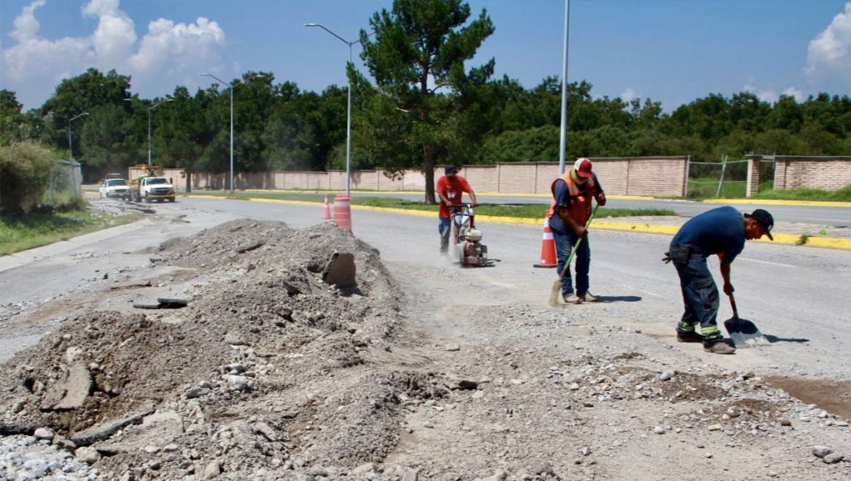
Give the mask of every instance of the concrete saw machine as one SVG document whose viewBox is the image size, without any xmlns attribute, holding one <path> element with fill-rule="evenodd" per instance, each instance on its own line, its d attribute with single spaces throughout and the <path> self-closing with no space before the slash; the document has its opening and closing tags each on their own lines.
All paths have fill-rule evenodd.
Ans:
<svg viewBox="0 0 851 481">
<path fill-rule="evenodd" d="M 462 203 L 450 207 L 452 219 L 452 238 L 454 247 L 452 251 L 454 254 L 453 262 L 458 262 L 460 266 L 464 267 L 469 266 L 484 266 L 488 264 L 488 255 L 487 246 L 481 243 L 482 237 L 482 231 L 476 228 L 472 204 L 466 203 Z"/>
</svg>

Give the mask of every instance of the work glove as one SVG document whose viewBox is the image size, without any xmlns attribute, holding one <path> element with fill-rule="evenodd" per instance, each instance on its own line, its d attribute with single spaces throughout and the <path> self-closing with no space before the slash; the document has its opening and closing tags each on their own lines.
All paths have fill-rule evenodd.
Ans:
<svg viewBox="0 0 851 481">
<path fill-rule="evenodd" d="M 665 257 L 662 260 L 663 262 L 667 264 L 674 260 L 674 259 L 671 255 L 670 251 L 664 253 Z"/>
</svg>

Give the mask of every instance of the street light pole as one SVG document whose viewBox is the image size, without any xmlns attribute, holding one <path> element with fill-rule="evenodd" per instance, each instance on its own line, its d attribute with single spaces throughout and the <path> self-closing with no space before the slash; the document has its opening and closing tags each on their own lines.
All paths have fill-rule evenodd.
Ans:
<svg viewBox="0 0 851 481">
<path fill-rule="evenodd" d="M 234 85 L 228 84 L 217 77 L 209 73 L 201 73 L 200 76 L 207 76 L 213 78 L 223 84 L 227 84 L 230 90 L 230 191 L 232 195 L 234 192 L 234 151 L 233 147 L 234 143 Z M 245 79 L 262 78 L 266 75 L 259 74 L 255 74 Z"/>
<path fill-rule="evenodd" d="M 148 165 L 150 166 L 152 165 L 151 154 L 151 111 L 155 108 L 161 104 L 165 102 L 170 102 L 174 99 L 167 98 L 155 104 L 147 109 L 148 111 Z"/>
<path fill-rule="evenodd" d="M 233 96 L 233 86 L 227 83 L 215 76 L 209 73 L 201 73 L 200 76 L 207 76 L 213 78 L 222 84 L 227 85 L 230 90 L 230 183 L 230 191 L 232 195 L 234 191 L 234 169 L 233 146 L 234 119 Z"/>
<path fill-rule="evenodd" d="M 77 119 L 88 115 L 87 111 L 80 114 L 68 120 L 68 130 L 69 144 L 70 160 L 74 160 L 73 157 L 72 134 L 71 131 L 71 122 Z"/>
<path fill-rule="evenodd" d="M 559 173 L 564 175 L 565 169 L 565 161 L 567 138 L 567 84 L 568 62 L 568 44 L 569 22 L 569 0 L 565 0 L 564 42 L 563 61 L 562 84 L 561 113 L 561 129 L 560 140 Z"/>
<path fill-rule="evenodd" d="M 347 130 L 346 153 L 346 195 L 350 196 L 351 180 L 351 92 L 352 88 L 351 81 L 349 78 L 348 85 L 347 108 Z M 352 49 L 353 45 L 360 43 L 360 39 L 351 42 L 344 39 L 332 31 L 322 25 L 314 23 L 307 23 L 303 26 L 310 27 L 319 27 L 349 46 L 349 63 L 352 63 Z M 368 35 L 374 35 L 374 31 Z"/>
</svg>

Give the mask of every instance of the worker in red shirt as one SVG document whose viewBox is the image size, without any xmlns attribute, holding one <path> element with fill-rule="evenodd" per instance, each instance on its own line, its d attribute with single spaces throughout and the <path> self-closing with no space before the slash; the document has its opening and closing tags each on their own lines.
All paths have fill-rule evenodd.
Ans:
<svg viewBox="0 0 851 481">
<path fill-rule="evenodd" d="M 439 222 L 438 229 L 441 237 L 440 252 L 447 254 L 451 229 L 451 214 L 450 207 L 461 203 L 464 191 L 468 194 L 474 207 L 477 204 L 476 197 L 474 192 L 464 177 L 457 175 L 457 168 L 453 165 L 447 165 L 445 168 L 445 175 L 439 178 L 436 187 L 436 191 L 440 198 L 439 215 Z"/>
</svg>

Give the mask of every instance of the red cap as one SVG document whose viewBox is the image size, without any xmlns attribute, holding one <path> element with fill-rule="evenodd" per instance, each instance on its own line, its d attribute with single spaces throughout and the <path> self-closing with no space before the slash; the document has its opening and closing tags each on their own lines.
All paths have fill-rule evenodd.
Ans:
<svg viewBox="0 0 851 481">
<path fill-rule="evenodd" d="M 592 173 L 592 165 L 591 161 L 587 158 L 580 158 L 575 161 L 573 168 L 576 172 L 577 176 L 584 179 L 591 178 L 593 174 Z"/>
</svg>

